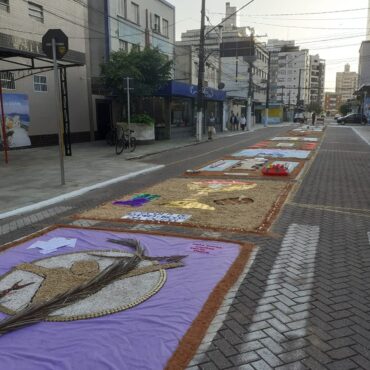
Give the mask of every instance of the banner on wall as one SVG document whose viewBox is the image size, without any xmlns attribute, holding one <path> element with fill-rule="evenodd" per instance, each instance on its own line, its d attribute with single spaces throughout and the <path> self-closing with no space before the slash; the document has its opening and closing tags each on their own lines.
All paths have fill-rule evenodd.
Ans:
<svg viewBox="0 0 370 370">
<path fill-rule="evenodd" d="M 3 96 L 4 109 L 5 117 L 5 125 L 8 145 L 10 149 L 11 148 L 31 146 L 31 142 L 28 134 L 30 122 L 29 107 L 29 102 L 27 94 L 12 94 L 4 93 Z"/>
</svg>

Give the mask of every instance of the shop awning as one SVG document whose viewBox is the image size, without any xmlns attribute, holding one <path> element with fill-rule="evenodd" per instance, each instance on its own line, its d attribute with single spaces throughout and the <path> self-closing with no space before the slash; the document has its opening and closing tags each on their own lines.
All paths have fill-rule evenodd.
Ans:
<svg viewBox="0 0 370 370">
<path fill-rule="evenodd" d="M 172 80 L 167 82 L 164 86 L 157 91 L 156 96 L 163 96 L 168 97 L 173 96 L 193 98 L 197 98 L 197 85 L 189 84 Z M 226 97 L 226 92 L 208 87 L 204 87 L 204 96 L 206 100 L 220 101 L 224 101 Z"/>
</svg>

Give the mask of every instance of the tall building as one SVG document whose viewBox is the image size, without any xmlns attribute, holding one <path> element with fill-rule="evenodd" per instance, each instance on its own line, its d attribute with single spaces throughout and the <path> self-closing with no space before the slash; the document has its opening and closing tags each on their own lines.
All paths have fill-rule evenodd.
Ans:
<svg viewBox="0 0 370 370">
<path fill-rule="evenodd" d="M 325 77 L 325 61 L 318 55 L 311 55 L 310 58 L 310 103 L 318 103 L 322 108 L 324 104 L 324 99 Z"/>
<path fill-rule="evenodd" d="M 370 85 L 370 40 L 366 41 L 363 41 L 360 48 L 359 53 L 359 57 L 358 78 L 358 88 L 359 88 L 364 85 Z"/>
<path fill-rule="evenodd" d="M 121 118 L 122 107 L 116 103 L 114 98 L 110 92 L 105 90 L 100 77 L 101 64 L 109 60 L 111 52 L 121 50 L 129 52 L 132 48 L 156 47 L 171 60 L 174 56 L 175 34 L 175 7 L 166 0 L 138 0 L 134 2 L 126 0 L 111 0 L 107 1 L 97 0 L 89 0 L 90 57 L 91 71 L 92 97 L 91 103 L 99 138 L 103 138 L 110 129 L 113 122 L 118 122 Z"/>
<path fill-rule="evenodd" d="M 346 64 L 343 72 L 336 72 L 336 88 L 335 93 L 342 95 L 342 101 L 345 102 L 348 100 L 352 99 L 355 92 L 357 88 L 358 78 L 358 73 L 350 71 L 350 65 Z"/>
<path fill-rule="evenodd" d="M 225 18 L 223 18 L 223 24 L 226 29 L 233 29 L 238 27 L 237 14 L 237 7 L 232 7 L 228 1 L 226 4 L 226 7 Z"/>
<path fill-rule="evenodd" d="M 279 53 L 283 48 L 287 51 L 290 47 L 290 50 L 297 50 L 295 47 L 295 40 L 287 40 L 269 39 L 267 43 L 267 50 L 269 51 L 270 61 L 270 89 L 269 98 L 271 102 L 278 103 L 283 103 L 282 92 L 278 87 L 279 62 Z"/>
<path fill-rule="evenodd" d="M 88 83 L 89 79 L 87 67 L 85 61 L 88 55 L 87 14 L 87 8 L 80 3 L 67 0 L 52 2 L 45 0 L 37 0 L 30 2 L 19 0 L 0 0 L 0 76 L 6 107 L 18 108 L 7 116 L 8 139 L 10 147 L 19 146 L 33 146 L 54 144 L 58 142 L 57 118 L 61 113 L 56 111 L 55 96 L 56 87 L 54 84 L 53 61 L 46 56 L 42 49 L 42 37 L 48 29 L 62 29 L 69 39 L 69 51 L 59 63 L 64 131 L 64 142 L 66 146 L 66 153 L 70 155 L 70 143 L 74 141 L 89 140 L 92 135 L 94 128 L 91 124 L 88 102 Z"/>
<path fill-rule="evenodd" d="M 231 111 L 238 114 L 245 113 L 245 107 L 248 94 L 252 94 L 254 106 L 262 106 L 266 100 L 266 90 L 268 57 L 268 53 L 265 44 L 259 41 L 257 36 L 254 36 L 254 29 L 250 27 L 237 26 L 237 19 L 235 14 L 230 19 L 226 20 L 222 28 L 207 26 L 205 31 L 207 36 L 205 41 L 206 55 L 215 55 L 221 58 L 221 82 L 225 83 L 224 91 L 226 91 L 228 103 L 224 110 L 224 122 L 227 122 Z M 191 45 L 199 43 L 200 32 L 199 28 L 182 33 L 180 42 L 175 43 L 180 46 Z M 230 6 L 230 3 L 226 3 L 225 14 L 225 19 L 236 11 L 235 7 Z M 260 112 L 256 109 L 257 121 L 260 121 Z M 253 83 L 249 84 L 251 77 Z M 196 63 L 195 59 L 192 63 Z"/>
<path fill-rule="evenodd" d="M 367 29 L 366 40 L 369 41 L 370 41 L 370 0 L 368 2 L 368 10 L 367 25 Z"/>
<path fill-rule="evenodd" d="M 278 90 L 280 90 L 281 101 L 286 104 L 302 107 L 309 103 L 310 96 L 309 92 L 310 76 L 310 64 L 309 51 L 305 49 L 303 50 L 297 50 L 283 49 L 279 54 Z"/>
</svg>

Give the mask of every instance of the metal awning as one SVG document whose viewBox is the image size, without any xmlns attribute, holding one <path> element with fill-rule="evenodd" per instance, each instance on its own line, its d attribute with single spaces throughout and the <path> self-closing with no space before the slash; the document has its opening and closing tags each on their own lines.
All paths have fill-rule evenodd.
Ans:
<svg viewBox="0 0 370 370">
<path fill-rule="evenodd" d="M 47 57 L 42 50 L 42 46 L 41 42 L 27 39 L 9 34 L 0 33 L 0 61 L 19 66 L 19 68 L 11 67 L 0 67 L 0 71 L 3 72 L 20 71 L 30 69 L 42 69 L 50 67 L 42 65 L 36 66 L 36 61 L 42 62 L 42 64 L 53 64 L 52 60 Z M 62 67 L 66 67 L 83 66 L 85 63 L 85 54 L 74 50 L 69 50 L 63 59 L 57 62 Z"/>
<path fill-rule="evenodd" d="M 41 36 L 39 41 L 31 40 L 8 34 L 0 33 L 0 73 L 5 73 L 10 72 L 14 74 L 14 82 L 41 72 L 50 71 L 53 69 L 53 60 L 46 56 L 42 49 Z M 70 128 L 68 98 L 67 79 L 67 74 L 66 69 L 70 67 L 79 67 L 85 65 L 85 54 L 74 50 L 69 50 L 65 55 L 62 60 L 58 60 L 58 66 L 60 73 L 60 82 L 63 118 L 64 129 L 63 138 L 65 150 L 65 154 L 68 156 L 72 155 L 71 148 Z"/>
</svg>

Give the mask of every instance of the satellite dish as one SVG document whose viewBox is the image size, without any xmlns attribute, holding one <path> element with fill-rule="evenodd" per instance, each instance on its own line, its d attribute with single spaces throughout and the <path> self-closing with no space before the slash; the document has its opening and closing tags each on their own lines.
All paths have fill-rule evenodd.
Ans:
<svg viewBox="0 0 370 370">
<path fill-rule="evenodd" d="M 225 83 L 221 82 L 218 84 L 218 89 L 220 90 L 224 89 L 225 85 Z"/>
</svg>

